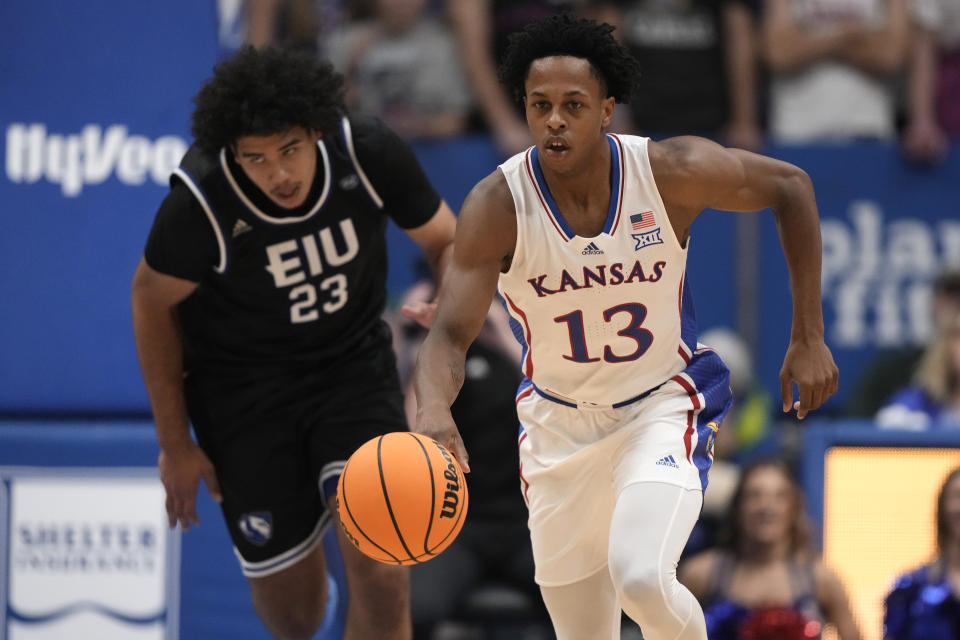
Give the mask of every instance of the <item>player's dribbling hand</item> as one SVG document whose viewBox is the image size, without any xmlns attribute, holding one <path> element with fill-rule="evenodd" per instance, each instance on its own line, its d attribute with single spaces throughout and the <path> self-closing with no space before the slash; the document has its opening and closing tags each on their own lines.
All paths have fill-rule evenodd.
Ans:
<svg viewBox="0 0 960 640">
<path fill-rule="evenodd" d="M 449 450 L 456 459 L 464 473 L 470 473 L 467 453 L 462 439 L 449 411 L 450 410 L 432 412 L 418 411 L 416 423 L 412 431 L 422 434 L 434 439 Z"/>
<path fill-rule="evenodd" d="M 188 531 L 190 526 L 200 524 L 196 511 L 196 498 L 199 481 L 202 477 L 210 494 L 217 503 L 222 502 L 222 496 L 213 465 L 200 447 L 192 442 L 174 450 L 162 449 L 158 460 L 159 475 L 166 492 L 166 509 L 170 528 L 174 528 L 179 522 L 183 531 Z"/>
<path fill-rule="evenodd" d="M 792 340 L 787 350 L 780 374 L 781 391 L 784 412 L 789 412 L 791 408 L 797 410 L 797 418 L 803 420 L 808 412 L 816 409 L 837 391 L 839 372 L 830 351 L 822 339 L 808 342 Z M 798 386 L 799 400 L 793 401 L 793 382 Z"/>
</svg>

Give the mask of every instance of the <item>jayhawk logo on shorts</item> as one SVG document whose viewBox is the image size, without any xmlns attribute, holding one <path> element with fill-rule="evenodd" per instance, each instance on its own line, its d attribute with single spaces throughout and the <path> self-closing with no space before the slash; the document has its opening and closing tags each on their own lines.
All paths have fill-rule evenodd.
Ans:
<svg viewBox="0 0 960 640">
<path fill-rule="evenodd" d="M 712 431 L 708 436 L 706 447 L 707 454 L 712 458 L 713 456 L 713 448 L 715 437 L 719 430 L 719 424 L 715 421 L 709 421 L 706 426 Z"/>
</svg>

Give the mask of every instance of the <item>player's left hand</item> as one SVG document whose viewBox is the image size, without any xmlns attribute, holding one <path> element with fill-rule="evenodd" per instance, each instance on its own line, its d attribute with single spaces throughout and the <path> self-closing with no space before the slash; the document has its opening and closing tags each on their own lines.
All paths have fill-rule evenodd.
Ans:
<svg viewBox="0 0 960 640">
<path fill-rule="evenodd" d="M 403 305 L 400 310 L 402 315 L 415 321 L 425 328 L 430 329 L 436 316 L 437 306 L 435 302 L 414 301 Z"/>
<path fill-rule="evenodd" d="M 797 418 L 803 420 L 808 412 L 817 409 L 832 395 L 837 391 L 839 372 L 832 355 L 824 340 L 810 341 L 792 340 L 787 350 L 780 373 L 781 392 L 784 412 L 789 412 L 791 408 L 797 410 Z M 793 386 L 796 382 L 799 394 L 798 402 L 793 400 Z"/>
</svg>

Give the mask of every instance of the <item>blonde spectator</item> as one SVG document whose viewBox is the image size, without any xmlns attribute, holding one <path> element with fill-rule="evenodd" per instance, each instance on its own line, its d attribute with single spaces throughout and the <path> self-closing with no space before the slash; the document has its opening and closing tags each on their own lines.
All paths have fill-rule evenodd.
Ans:
<svg viewBox="0 0 960 640">
<path fill-rule="evenodd" d="M 876 421 L 880 427 L 922 430 L 937 426 L 960 428 L 960 311 L 954 310 L 938 328 L 936 336 L 924 352 L 914 378 L 912 385 L 896 393 L 877 414 Z"/>
</svg>

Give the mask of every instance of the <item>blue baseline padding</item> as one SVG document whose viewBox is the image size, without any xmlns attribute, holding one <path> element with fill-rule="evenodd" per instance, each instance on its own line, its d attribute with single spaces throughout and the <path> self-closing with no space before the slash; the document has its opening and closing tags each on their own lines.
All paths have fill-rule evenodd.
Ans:
<svg viewBox="0 0 960 640">
<path fill-rule="evenodd" d="M 241 572 L 218 505 L 210 497 L 202 485 L 198 490 L 197 511 L 202 524 L 182 535 L 180 578 L 180 633 L 183 640 L 215 638 L 230 638 L 240 640 L 269 640 L 269 635 L 257 617 L 250 600 L 248 585 Z M 12 422 L 0 422 L 0 466 L 59 467 L 155 467 L 159 451 L 151 422 Z M 337 640 L 342 637 L 347 603 L 343 565 L 337 546 L 334 529 L 330 528 L 323 540 L 330 574 L 338 596 L 331 604 L 326 622 L 314 640 Z"/>
</svg>

